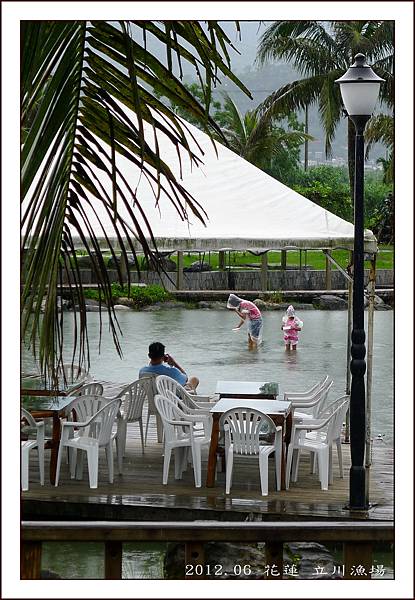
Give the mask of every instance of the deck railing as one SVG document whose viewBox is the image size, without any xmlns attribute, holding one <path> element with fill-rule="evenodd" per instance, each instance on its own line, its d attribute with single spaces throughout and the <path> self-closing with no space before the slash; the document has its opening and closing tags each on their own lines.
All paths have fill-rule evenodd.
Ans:
<svg viewBox="0 0 415 600">
<path fill-rule="evenodd" d="M 356 579 L 353 570 L 361 566 L 359 578 L 369 579 L 372 566 L 372 554 L 373 544 L 377 542 L 392 542 L 394 538 L 393 522 L 374 522 L 358 521 L 350 522 L 334 521 L 248 522 L 222 522 L 214 521 L 192 522 L 160 522 L 64 521 L 23 521 L 22 526 L 21 559 L 21 579 L 40 579 L 42 546 L 42 542 L 103 542 L 105 546 L 105 579 L 122 579 L 122 542 L 180 542 L 185 544 L 185 579 L 203 579 L 210 574 L 204 559 L 204 544 L 208 542 L 234 542 L 244 544 L 248 543 L 265 542 L 265 553 L 266 565 L 275 567 L 264 572 L 264 579 L 282 579 L 283 569 L 283 542 L 343 542 L 344 579 Z"/>
</svg>

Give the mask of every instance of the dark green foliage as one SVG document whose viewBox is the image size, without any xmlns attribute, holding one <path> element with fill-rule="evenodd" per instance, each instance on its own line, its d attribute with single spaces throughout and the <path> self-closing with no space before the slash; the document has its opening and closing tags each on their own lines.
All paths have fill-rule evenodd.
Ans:
<svg viewBox="0 0 415 600">
<path fill-rule="evenodd" d="M 131 286 L 129 290 L 128 290 L 127 286 L 122 286 L 116 282 L 111 285 L 111 297 L 114 304 L 122 297 L 128 297 L 134 301 L 134 306 L 138 308 L 144 306 L 153 304 L 159 302 L 164 302 L 172 299 L 172 295 L 159 285 L 149 285 L 144 287 L 138 286 Z M 84 289 L 84 297 L 90 299 L 103 301 L 102 294 L 97 290 L 89 288 Z"/>
<path fill-rule="evenodd" d="M 311 168 L 309 171 L 299 173 L 299 184 L 295 184 L 293 187 L 297 192 L 329 211 L 346 220 L 353 221 L 353 208 L 350 196 L 350 191 L 347 171 L 341 167 L 320 166 Z"/>
</svg>

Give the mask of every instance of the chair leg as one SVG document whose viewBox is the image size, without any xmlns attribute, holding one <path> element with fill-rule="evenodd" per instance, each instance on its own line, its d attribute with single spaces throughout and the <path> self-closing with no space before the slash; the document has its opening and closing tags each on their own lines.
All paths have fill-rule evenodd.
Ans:
<svg viewBox="0 0 415 600">
<path fill-rule="evenodd" d="M 318 458 L 318 465 L 320 477 L 321 485 L 321 489 L 326 491 L 328 490 L 329 468 L 329 456 L 328 449 L 323 449 L 317 453 Z"/>
<path fill-rule="evenodd" d="M 186 448 L 178 447 L 174 449 L 174 458 L 175 474 L 175 478 L 176 480 L 180 480 L 182 479 L 184 456 L 183 456 L 186 452 Z"/>
<path fill-rule="evenodd" d="M 286 490 L 290 489 L 289 488 L 291 476 L 291 470 L 293 457 L 293 453 L 294 449 L 292 444 L 290 444 L 288 448 L 287 456 L 286 461 Z"/>
<path fill-rule="evenodd" d="M 69 456 L 70 458 L 70 475 L 71 479 L 74 479 L 76 474 L 77 456 L 77 449 L 75 448 L 70 448 Z"/>
<path fill-rule="evenodd" d="M 171 447 L 166 446 L 165 449 L 164 453 L 163 470 L 163 485 L 166 485 L 168 481 L 169 470 L 171 454 L 172 450 Z"/>
<path fill-rule="evenodd" d="M 339 438 L 336 442 L 338 458 L 339 468 L 340 478 L 343 478 L 343 468 L 342 455 L 342 451 L 341 442 Z"/>
<path fill-rule="evenodd" d="M 150 415 L 150 411 L 148 411 L 147 416 L 145 432 L 144 444 L 146 445 L 147 441 L 148 430 L 149 424 Z"/>
<path fill-rule="evenodd" d="M 297 482 L 298 478 L 299 465 L 300 455 L 300 451 L 299 449 L 295 449 L 293 453 L 293 465 L 292 469 L 293 473 L 292 474 L 292 478 L 293 482 Z"/>
<path fill-rule="evenodd" d="M 117 470 L 119 475 L 122 475 L 123 469 L 123 456 L 120 447 L 118 436 L 116 436 L 115 439 L 116 450 L 117 458 Z"/>
<path fill-rule="evenodd" d="M 261 490 L 262 496 L 268 496 L 268 455 L 264 454 L 259 454 L 259 466 L 261 486 Z"/>
<path fill-rule="evenodd" d="M 141 416 L 138 422 L 139 422 L 140 433 L 142 448 L 142 452 L 144 455 L 145 441 L 144 443 L 143 426 L 143 422 Z"/>
<path fill-rule="evenodd" d="M 329 463 L 328 474 L 329 484 L 332 484 L 333 482 L 333 469 L 332 450 L 332 445 L 330 445 L 329 450 Z"/>
<path fill-rule="evenodd" d="M 39 470 L 40 474 L 40 485 L 44 487 L 44 443 L 37 446 L 39 447 L 37 448 L 38 452 Z"/>
<path fill-rule="evenodd" d="M 234 456 L 233 454 L 233 450 L 229 447 L 228 451 L 226 463 L 226 482 L 225 493 L 228 494 L 230 493 L 231 484 L 232 482 L 233 460 Z"/>
<path fill-rule="evenodd" d="M 21 481 L 22 491 L 27 491 L 29 488 L 29 452 L 26 448 L 22 448 L 21 453 Z"/>
<path fill-rule="evenodd" d="M 60 469 L 61 465 L 62 455 L 64 451 L 64 447 L 62 443 L 60 443 L 59 446 L 57 460 L 56 472 L 55 483 L 55 487 L 57 487 L 59 482 L 60 474 Z M 76 450 L 72 449 L 73 451 L 70 456 L 71 456 L 71 460 L 73 460 L 73 455 L 77 456 L 76 455 Z M 71 466 L 71 479 L 72 477 L 72 464 Z"/>
<path fill-rule="evenodd" d="M 98 447 L 90 447 L 87 451 L 88 472 L 89 476 L 89 483 L 91 489 L 96 489 L 98 481 L 98 467 L 99 451 Z M 83 454 L 82 452 L 79 454 Z"/>
<path fill-rule="evenodd" d="M 113 484 L 114 476 L 114 467 L 113 452 L 113 448 L 111 440 L 108 445 L 105 448 L 108 466 L 109 479 L 109 483 Z M 99 453 L 99 448 L 98 451 Z"/>
<path fill-rule="evenodd" d="M 117 432 L 118 446 L 123 457 L 125 456 L 126 443 L 127 429 L 127 422 L 124 418 L 121 418 L 117 419 Z"/>
<path fill-rule="evenodd" d="M 192 448 L 193 470 L 194 470 L 195 488 L 201 488 L 201 448 L 199 444 L 194 444 Z"/>
<path fill-rule="evenodd" d="M 156 423 L 157 435 L 157 439 L 158 443 L 162 443 L 164 436 L 164 434 L 162 422 L 161 418 L 159 414 L 156 414 Z"/>
</svg>

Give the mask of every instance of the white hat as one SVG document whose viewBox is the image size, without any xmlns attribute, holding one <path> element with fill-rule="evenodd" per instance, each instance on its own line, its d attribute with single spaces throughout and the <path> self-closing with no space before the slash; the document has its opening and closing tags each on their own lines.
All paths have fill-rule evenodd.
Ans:
<svg viewBox="0 0 415 600">
<path fill-rule="evenodd" d="M 287 308 L 286 314 L 290 317 L 295 315 L 295 310 L 293 306 L 291 305 Z"/>
<path fill-rule="evenodd" d="M 237 296 L 233 294 L 230 294 L 227 303 L 227 308 L 232 309 L 236 309 L 240 305 L 243 300 Z"/>
</svg>

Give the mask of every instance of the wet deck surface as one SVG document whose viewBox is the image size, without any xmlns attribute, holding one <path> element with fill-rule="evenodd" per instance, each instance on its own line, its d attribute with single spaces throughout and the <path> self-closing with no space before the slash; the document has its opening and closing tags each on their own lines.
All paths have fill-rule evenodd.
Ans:
<svg viewBox="0 0 415 600">
<path fill-rule="evenodd" d="M 327 491 L 322 491 L 317 476 L 310 474 L 309 459 L 306 455 L 301 458 L 298 483 L 291 483 L 290 490 L 278 492 L 274 491 L 273 459 L 269 465 L 269 496 L 261 497 L 258 464 L 256 459 L 242 459 L 235 461 L 232 487 L 229 495 L 225 495 L 225 473 L 218 473 L 216 487 L 205 488 L 207 457 L 207 450 L 202 455 L 202 488 L 194 488 L 193 472 L 190 465 L 180 481 L 174 480 L 174 463 L 172 459 L 168 485 L 162 486 L 162 445 L 157 443 L 154 415 L 150 420 L 150 426 L 144 454 L 141 448 L 138 424 L 128 425 L 127 450 L 123 465 L 123 475 L 115 475 L 113 484 L 108 484 L 108 472 L 104 452 L 100 456 L 98 490 L 89 489 L 86 460 L 84 462 L 84 476 L 82 481 L 70 480 L 68 465 L 64 462 L 61 468 L 59 487 L 51 486 L 47 477 L 44 487 L 40 486 L 36 453 L 32 452 L 30 467 L 30 490 L 23 493 L 23 515 L 28 516 L 99 519 L 103 518 L 126 519 L 182 519 L 186 520 L 203 519 L 238 520 L 261 518 L 265 520 L 320 519 L 347 519 L 393 520 L 393 472 L 394 464 L 393 449 L 387 446 L 380 440 L 374 440 L 370 480 L 370 495 L 371 509 L 366 513 L 351 513 L 347 508 L 349 489 L 350 448 L 348 444 L 343 444 L 344 479 L 339 478 L 337 455 L 333 452 L 334 482 Z M 45 473 L 48 474 L 50 452 L 45 451 Z"/>
</svg>

